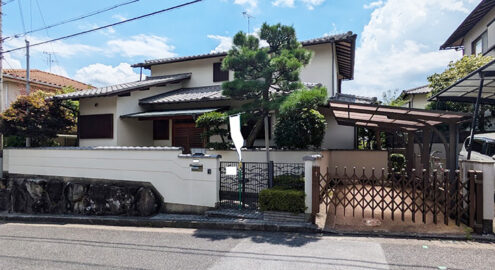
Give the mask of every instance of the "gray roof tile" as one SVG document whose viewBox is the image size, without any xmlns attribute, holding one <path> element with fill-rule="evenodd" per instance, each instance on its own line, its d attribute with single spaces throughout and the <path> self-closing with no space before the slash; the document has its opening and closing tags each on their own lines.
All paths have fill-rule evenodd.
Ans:
<svg viewBox="0 0 495 270">
<path fill-rule="evenodd" d="M 108 96 L 117 95 L 126 93 L 137 90 L 147 89 L 154 86 L 162 86 L 171 83 L 182 81 L 190 78 L 192 73 L 185 73 L 179 74 L 155 77 L 148 77 L 146 80 L 131 82 L 91 89 L 64 94 L 54 96 L 53 99 L 57 99 L 61 100 L 68 99 L 75 99 L 95 97 Z"/>
<path fill-rule="evenodd" d="M 431 92 L 433 90 L 428 86 L 430 85 L 426 85 L 422 86 L 406 90 L 403 91 L 403 95 L 407 95 L 422 94 L 426 94 Z"/>
<path fill-rule="evenodd" d="M 222 94 L 222 85 L 215 85 L 213 86 L 200 87 L 192 88 L 184 88 L 153 96 L 139 100 L 139 104 L 153 104 L 176 103 L 185 102 L 200 101 L 223 100 L 228 98 Z"/>
</svg>

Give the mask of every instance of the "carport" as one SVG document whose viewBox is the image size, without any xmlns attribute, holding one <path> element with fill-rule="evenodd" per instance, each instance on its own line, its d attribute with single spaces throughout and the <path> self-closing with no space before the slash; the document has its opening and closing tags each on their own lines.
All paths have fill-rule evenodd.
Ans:
<svg viewBox="0 0 495 270">
<path fill-rule="evenodd" d="M 470 160 L 471 156 L 472 144 L 475 129 L 477 125 L 480 105 L 483 104 L 495 105 L 495 60 L 471 73 L 462 79 L 428 99 L 430 101 L 447 101 L 469 103 L 474 103 L 474 109 L 472 117 L 470 136 L 470 142 L 467 149 L 468 153 L 467 159 Z"/>
<path fill-rule="evenodd" d="M 393 132 L 402 131 L 407 133 L 408 141 L 406 150 L 407 168 L 408 172 L 413 169 L 414 143 L 415 132 L 422 131 L 423 135 L 423 144 L 421 148 L 421 153 L 423 168 L 429 171 L 430 143 L 432 131 L 438 136 L 444 145 L 447 156 L 447 167 L 451 172 L 450 177 L 454 177 L 454 172 L 457 168 L 457 160 L 458 124 L 467 120 L 472 116 L 470 114 L 462 113 L 396 107 L 373 104 L 361 104 L 330 100 L 329 103 L 330 109 L 338 124 L 342 125 L 363 127 L 380 131 L 384 131 Z M 448 139 L 435 127 L 441 124 L 447 124 L 449 133 Z"/>
</svg>

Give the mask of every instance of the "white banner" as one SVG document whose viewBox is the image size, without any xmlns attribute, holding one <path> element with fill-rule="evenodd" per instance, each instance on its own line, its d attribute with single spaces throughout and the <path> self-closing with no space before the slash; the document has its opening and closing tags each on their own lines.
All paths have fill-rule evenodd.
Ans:
<svg viewBox="0 0 495 270">
<path fill-rule="evenodd" d="M 229 116 L 230 132 L 230 134 L 233 142 L 237 151 L 239 157 L 239 161 L 243 160 L 242 159 L 241 150 L 244 144 L 244 139 L 241 132 L 241 128 L 240 115 Z"/>
</svg>

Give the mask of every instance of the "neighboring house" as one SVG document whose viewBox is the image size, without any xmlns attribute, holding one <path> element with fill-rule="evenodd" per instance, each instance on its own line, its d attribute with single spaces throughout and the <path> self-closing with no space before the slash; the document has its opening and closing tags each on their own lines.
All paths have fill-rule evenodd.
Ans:
<svg viewBox="0 0 495 270">
<path fill-rule="evenodd" d="M 450 36 L 440 48 L 441 50 L 450 49 L 463 49 L 463 55 L 468 55 L 479 54 L 495 56 L 495 0 L 483 0 L 467 17 Z"/>
<path fill-rule="evenodd" d="M 233 72 L 220 70 L 221 62 L 228 52 L 216 52 L 207 54 L 150 60 L 132 66 L 151 70 L 151 75 L 144 80 L 82 91 L 56 96 L 57 99 L 74 99 L 80 101 L 80 109 L 79 130 L 80 146 L 182 146 L 188 153 L 193 148 L 204 148 L 204 142 L 201 137 L 202 130 L 195 127 L 194 119 L 199 115 L 211 111 L 223 111 L 238 107 L 242 104 L 223 95 L 221 83 L 233 78 Z M 353 79 L 356 34 L 349 33 L 318 38 L 301 42 L 304 47 L 314 53 L 312 60 L 302 71 L 300 77 L 302 82 L 311 84 L 321 84 L 328 89 L 328 96 L 331 97 L 341 92 L 341 81 Z M 329 112 L 327 115 L 328 129 L 322 147 L 332 149 L 353 149 L 355 137 L 353 127 L 338 126 Z M 263 134 L 254 144 L 260 146 L 264 145 Z M 273 146 L 273 128 L 270 129 L 270 142 Z M 274 117 L 270 118 L 272 128 L 275 121 Z"/>
<path fill-rule="evenodd" d="M 35 69 L 30 71 L 30 85 L 31 91 L 41 90 L 49 92 L 53 92 L 60 90 L 64 87 L 71 87 L 77 90 L 83 90 L 91 88 L 91 86 L 78 81 L 73 80 L 69 78 L 51 73 Z M 9 107 L 12 102 L 16 100 L 18 96 L 26 94 L 26 69 L 3 69 L 3 91 L 0 96 L 1 103 L 0 104 L 0 110 L 3 111 Z"/>
<path fill-rule="evenodd" d="M 426 106 L 429 102 L 427 101 L 429 93 L 431 93 L 432 89 L 427 85 L 423 85 L 425 86 L 422 86 L 406 90 L 405 90 L 401 93 L 400 98 L 407 101 L 402 107 L 424 109 L 426 108 Z"/>
</svg>

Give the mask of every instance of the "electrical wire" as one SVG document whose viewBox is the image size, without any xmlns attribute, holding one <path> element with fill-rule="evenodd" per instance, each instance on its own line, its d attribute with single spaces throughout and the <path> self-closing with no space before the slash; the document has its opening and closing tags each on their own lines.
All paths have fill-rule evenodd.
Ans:
<svg viewBox="0 0 495 270">
<path fill-rule="evenodd" d="M 26 28 L 25 26 L 23 13 L 21 4 L 20 0 L 18 0 L 18 5 L 20 14 L 20 18 L 21 20 L 24 33 L 25 36 L 26 33 Z"/>
<path fill-rule="evenodd" d="M 60 65 L 60 63 L 56 54 L 52 43 L 50 43 L 51 51 L 52 52 L 47 54 L 49 54 L 48 58 L 49 57 L 48 61 L 50 61 L 50 55 L 53 55 L 54 57 L 53 63 L 58 63 L 56 64 Z M 36 0 L 36 5 L 42 21 L 44 26 L 46 26 L 46 22 L 44 18 L 44 16 L 39 3 L 39 0 Z M 50 37 L 49 33 L 48 29 L 49 28 L 45 29 L 46 35 L 49 39 Z M 48 66 L 51 67 L 51 63 L 48 63 Z M 51 69 L 50 67 L 50 71 L 51 73 Z"/>
<path fill-rule="evenodd" d="M 69 19 L 64 20 L 53 24 L 35 29 L 31 29 L 31 30 L 26 32 L 24 29 L 24 33 L 20 33 L 6 37 L 6 38 L 3 39 L 16 38 L 21 37 L 27 34 L 29 34 L 41 31 L 65 24 L 76 21 L 84 19 L 101 13 L 115 9 L 119 7 L 123 6 L 140 1 L 141 0 L 131 0 L 133 1 L 128 1 L 118 4 L 102 9 L 88 13 L 87 14 L 76 17 Z"/>
<path fill-rule="evenodd" d="M 106 25 L 88 30 L 68 35 L 53 39 L 37 43 L 31 44 L 30 47 L 38 46 L 41 45 L 57 41 L 62 40 L 81 35 L 100 30 L 114 26 L 137 20 L 158 14 L 166 12 L 173 10 L 193 4 L 203 1 L 201 0 L 195 0 L 178 5 L 168 8 L 149 13 L 136 17 L 118 22 Z M 24 49 L 26 47 L 20 47 L 8 50 L 0 53 L 8 53 Z"/>
<path fill-rule="evenodd" d="M 6 5 L 16 0 L 8 0 L 10 1 L 6 1 L 2 2 L 2 6 Z"/>
</svg>

